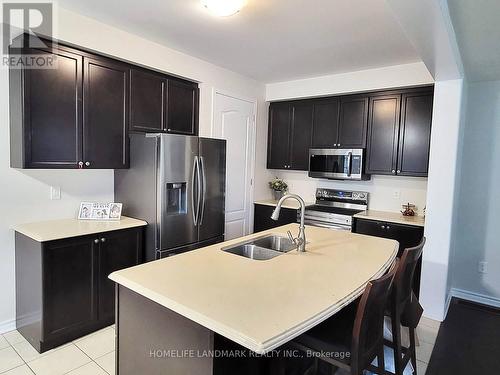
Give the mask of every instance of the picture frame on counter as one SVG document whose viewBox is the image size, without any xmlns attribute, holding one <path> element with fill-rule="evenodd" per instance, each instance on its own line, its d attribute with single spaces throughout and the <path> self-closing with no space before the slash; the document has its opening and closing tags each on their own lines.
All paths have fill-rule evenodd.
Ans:
<svg viewBox="0 0 500 375">
<path fill-rule="evenodd" d="M 120 220 L 121 216 L 122 208 L 122 203 L 105 203 L 85 202 L 81 202 L 78 215 L 78 220 L 100 220 L 109 221 Z"/>
</svg>

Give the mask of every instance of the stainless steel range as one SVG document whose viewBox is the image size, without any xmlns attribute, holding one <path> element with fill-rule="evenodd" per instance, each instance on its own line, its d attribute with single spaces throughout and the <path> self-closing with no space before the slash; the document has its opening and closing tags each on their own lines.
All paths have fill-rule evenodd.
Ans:
<svg viewBox="0 0 500 375">
<path fill-rule="evenodd" d="M 333 229 L 351 231 L 352 223 L 352 217 L 358 213 L 367 210 L 368 206 L 368 192 L 335 190 L 331 189 L 318 188 L 316 192 L 316 204 L 312 205 L 306 207 L 305 216 L 305 224 L 329 228 Z"/>
</svg>

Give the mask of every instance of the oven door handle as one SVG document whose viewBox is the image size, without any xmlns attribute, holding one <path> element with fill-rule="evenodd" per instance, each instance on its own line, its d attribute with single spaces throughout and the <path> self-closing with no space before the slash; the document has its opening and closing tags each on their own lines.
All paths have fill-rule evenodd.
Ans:
<svg viewBox="0 0 500 375">
<path fill-rule="evenodd" d="M 346 227 L 338 225 L 332 224 L 325 224 L 319 223 L 315 221 L 306 220 L 305 223 L 306 225 L 310 225 L 318 227 L 326 228 L 331 229 L 336 229 L 344 231 L 351 231 L 351 228 Z"/>
<path fill-rule="evenodd" d="M 348 152 L 347 165 L 347 176 L 350 177 L 351 177 L 352 171 L 352 152 Z"/>
</svg>

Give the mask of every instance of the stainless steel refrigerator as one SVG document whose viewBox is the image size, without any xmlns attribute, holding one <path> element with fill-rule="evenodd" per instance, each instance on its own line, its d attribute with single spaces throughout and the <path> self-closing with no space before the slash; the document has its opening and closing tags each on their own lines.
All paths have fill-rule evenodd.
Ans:
<svg viewBox="0 0 500 375">
<path fill-rule="evenodd" d="M 148 222 L 145 243 L 145 260 L 150 261 L 224 241 L 225 201 L 226 141 L 222 140 L 169 134 L 130 134 L 130 168 L 126 170 L 115 170 L 115 201 L 123 203 L 123 215 L 141 219 Z"/>
</svg>

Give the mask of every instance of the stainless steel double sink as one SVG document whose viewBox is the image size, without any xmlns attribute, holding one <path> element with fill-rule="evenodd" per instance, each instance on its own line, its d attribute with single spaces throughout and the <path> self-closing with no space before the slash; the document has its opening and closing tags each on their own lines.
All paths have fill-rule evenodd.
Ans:
<svg viewBox="0 0 500 375">
<path fill-rule="evenodd" d="M 268 260 L 290 251 L 296 249 L 296 245 L 288 238 L 276 235 L 270 235 L 262 237 L 256 238 L 237 244 L 221 248 L 223 251 L 255 260 Z"/>
</svg>

